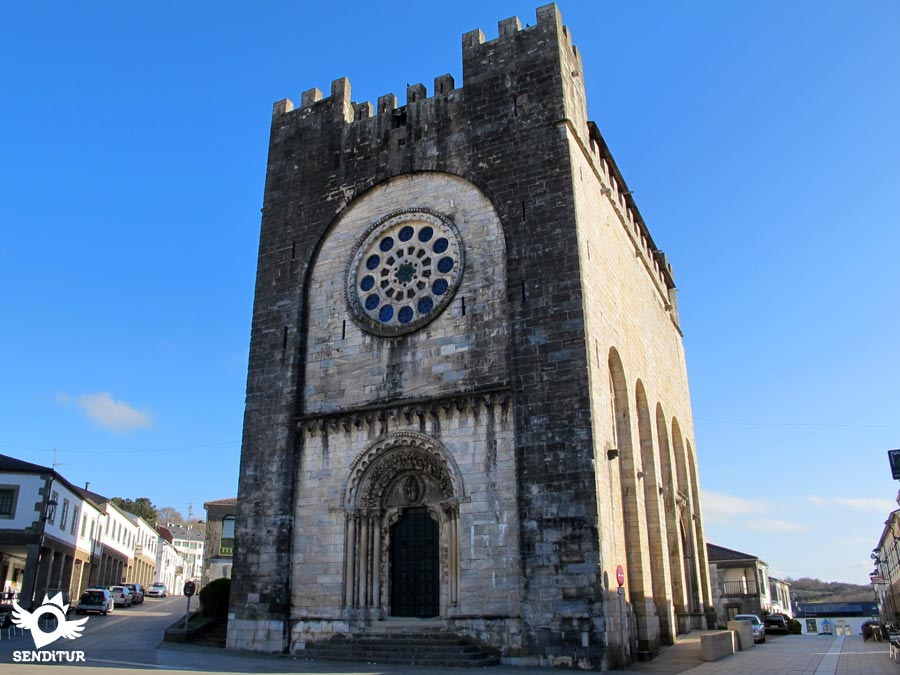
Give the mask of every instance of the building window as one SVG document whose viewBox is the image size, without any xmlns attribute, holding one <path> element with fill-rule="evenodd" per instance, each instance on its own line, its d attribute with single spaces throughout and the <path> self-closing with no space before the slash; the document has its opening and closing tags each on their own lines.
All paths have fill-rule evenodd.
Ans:
<svg viewBox="0 0 900 675">
<path fill-rule="evenodd" d="M 410 332 L 430 322 L 447 306 L 460 282 L 463 265 L 462 243 L 455 225 L 443 215 L 427 210 L 402 210 L 388 215 L 369 229 L 354 251 L 347 282 L 347 293 L 352 317 L 364 330 L 379 335 L 397 335 Z"/>
<path fill-rule="evenodd" d="M 77 534 L 77 531 L 79 519 L 79 512 L 76 507 L 73 511 L 73 516 L 70 534 L 75 535 Z"/>
<path fill-rule="evenodd" d="M 5 485 L 0 487 L 0 519 L 11 519 L 15 517 L 15 513 L 17 501 L 18 486 L 11 486 Z"/>
<path fill-rule="evenodd" d="M 68 512 L 70 503 L 68 499 L 64 499 L 61 514 L 61 519 L 60 530 L 65 531 L 67 524 Z"/>
<path fill-rule="evenodd" d="M 85 514 L 82 519 L 81 534 L 79 535 L 83 538 L 84 537 L 86 533 L 87 523 L 87 515 Z"/>
<path fill-rule="evenodd" d="M 223 519 L 222 528 L 222 538 L 221 538 L 219 555 L 226 556 L 232 556 L 233 552 L 235 528 L 235 516 L 228 516 Z"/>
</svg>

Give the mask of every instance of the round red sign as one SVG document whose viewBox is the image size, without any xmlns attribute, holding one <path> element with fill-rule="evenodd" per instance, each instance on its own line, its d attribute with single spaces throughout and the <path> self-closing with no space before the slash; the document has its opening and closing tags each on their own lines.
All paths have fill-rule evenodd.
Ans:
<svg viewBox="0 0 900 675">
<path fill-rule="evenodd" d="M 619 587 L 622 587 L 624 585 L 625 577 L 624 569 L 622 565 L 618 565 L 616 569 L 616 579 Z"/>
</svg>

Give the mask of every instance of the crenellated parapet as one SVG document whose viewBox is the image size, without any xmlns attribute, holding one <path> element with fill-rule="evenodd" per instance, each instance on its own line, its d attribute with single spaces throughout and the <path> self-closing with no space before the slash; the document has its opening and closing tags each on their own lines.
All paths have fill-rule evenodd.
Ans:
<svg viewBox="0 0 900 675">
<path fill-rule="evenodd" d="M 375 116 L 392 115 L 414 103 L 425 102 L 433 102 L 434 98 L 449 95 L 455 88 L 454 78 L 449 74 L 444 74 L 434 78 L 434 95 L 428 98 L 426 85 L 419 83 L 407 86 L 405 106 L 399 106 L 397 95 L 390 93 L 379 97 L 376 106 L 367 101 L 359 103 L 351 100 L 351 88 L 349 80 L 345 77 L 334 80 L 331 85 L 331 95 L 324 98 L 321 90 L 314 88 L 303 91 L 299 109 L 291 99 L 283 99 L 275 103 L 273 109 L 273 124 L 282 117 L 289 116 L 298 120 L 314 119 L 320 121 L 351 124 L 363 121 Z"/>
<path fill-rule="evenodd" d="M 416 103 L 429 103 L 440 97 L 447 96 L 457 89 L 453 78 L 449 73 L 434 78 L 432 96 L 428 97 L 427 87 L 421 83 L 407 85 L 405 104 L 400 105 L 397 95 L 390 93 L 379 97 L 375 106 L 368 102 L 352 102 L 350 84 L 348 78 L 340 78 L 331 82 L 331 96 L 323 97 L 323 92 L 316 87 L 302 92 L 299 108 L 291 99 L 282 99 L 274 104 L 273 118 L 280 118 L 287 115 L 300 119 L 310 119 L 314 117 L 328 121 L 351 124 L 365 120 L 374 116 L 397 115 L 397 111 Z M 485 54 L 490 62 L 490 51 L 506 46 L 526 36 L 548 31 L 561 35 L 568 55 L 572 60 L 570 71 L 572 78 L 580 76 L 582 69 L 580 54 L 573 44 L 556 5 L 552 3 L 536 9 L 537 25 L 524 27 L 517 16 L 498 21 L 498 37 L 487 41 L 481 28 L 470 31 L 462 35 L 462 42 L 464 62 L 473 54 L 484 60 Z M 481 68 L 491 70 L 498 64 L 484 61 Z M 464 63 L 464 79 L 478 74 L 466 72 L 471 69 Z"/>
</svg>

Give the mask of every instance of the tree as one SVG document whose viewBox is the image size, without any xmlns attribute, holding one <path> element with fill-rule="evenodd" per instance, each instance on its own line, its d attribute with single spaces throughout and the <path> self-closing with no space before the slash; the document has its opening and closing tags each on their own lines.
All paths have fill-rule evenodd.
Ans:
<svg viewBox="0 0 900 675">
<path fill-rule="evenodd" d="M 127 498 L 113 497 L 110 501 L 121 509 L 129 513 L 139 516 L 151 525 L 155 525 L 157 520 L 157 511 L 151 500 L 146 497 L 141 497 L 134 500 Z"/>
<path fill-rule="evenodd" d="M 161 524 L 169 524 L 180 525 L 184 524 L 184 517 L 178 510 L 171 506 L 167 506 L 158 510 L 157 515 L 157 521 Z"/>
</svg>

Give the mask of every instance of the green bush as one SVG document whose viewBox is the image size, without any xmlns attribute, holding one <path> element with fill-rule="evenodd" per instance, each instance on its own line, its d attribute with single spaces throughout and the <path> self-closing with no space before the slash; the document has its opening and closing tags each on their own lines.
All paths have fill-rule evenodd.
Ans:
<svg viewBox="0 0 900 675">
<path fill-rule="evenodd" d="M 231 582 L 230 578 L 220 578 L 212 581 L 205 586 L 200 590 L 198 595 L 203 609 L 203 615 L 209 617 L 227 617 L 229 609 L 229 605 Z"/>
<path fill-rule="evenodd" d="M 800 621 L 793 619 L 788 618 L 788 633 L 791 634 L 798 635 L 802 633 L 802 627 Z"/>
</svg>

